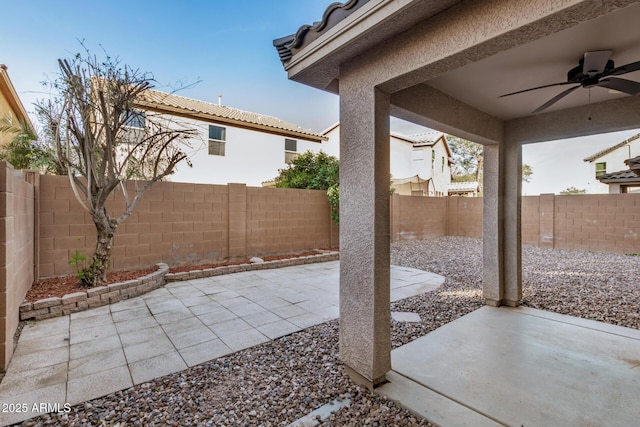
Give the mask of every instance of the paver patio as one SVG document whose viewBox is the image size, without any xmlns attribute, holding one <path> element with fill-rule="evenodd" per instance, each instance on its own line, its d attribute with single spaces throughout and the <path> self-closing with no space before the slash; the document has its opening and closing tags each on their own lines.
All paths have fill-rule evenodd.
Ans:
<svg viewBox="0 0 640 427">
<path fill-rule="evenodd" d="M 33 409 L 33 404 L 75 404 L 95 398 L 235 352 L 339 317 L 339 261 L 267 270 L 261 270 L 172 283 L 145 295 L 122 302 L 62 317 L 29 324 L 24 327 L 10 366 L 0 386 L 0 402 L 26 403 L 27 412 L 0 413 L 0 424 L 4 425 L 21 421 L 44 412 Z M 445 281 L 442 276 L 410 268 L 393 266 L 391 270 L 391 300 L 395 301 L 435 289 Z"/>
</svg>

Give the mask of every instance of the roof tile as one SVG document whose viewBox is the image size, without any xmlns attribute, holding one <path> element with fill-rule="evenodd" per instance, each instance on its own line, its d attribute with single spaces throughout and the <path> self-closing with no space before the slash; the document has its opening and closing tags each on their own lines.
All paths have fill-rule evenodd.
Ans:
<svg viewBox="0 0 640 427">
<path fill-rule="evenodd" d="M 160 110 L 176 110 L 187 115 L 194 115 L 203 116 L 212 120 L 221 119 L 229 120 L 241 123 L 249 127 L 265 128 L 282 133 L 300 137 L 305 136 L 311 140 L 319 142 L 327 139 L 325 136 L 294 124 L 271 116 L 241 110 L 225 106 L 153 90 L 146 90 L 137 104 L 143 107 L 151 107 Z"/>
<path fill-rule="evenodd" d="M 585 162 L 591 162 L 622 147 L 635 140 L 640 138 L 640 133 L 639 133 L 619 143 L 601 151 L 594 154 L 584 159 Z"/>
</svg>

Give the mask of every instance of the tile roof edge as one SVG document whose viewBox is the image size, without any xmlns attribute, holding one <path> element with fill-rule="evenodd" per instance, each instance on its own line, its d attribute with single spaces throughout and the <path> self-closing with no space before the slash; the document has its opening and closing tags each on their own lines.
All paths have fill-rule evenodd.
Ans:
<svg viewBox="0 0 640 427">
<path fill-rule="evenodd" d="M 356 10 L 355 6 L 366 4 L 370 0 L 349 0 L 344 3 L 335 2 L 328 5 L 323 14 L 321 21 L 316 22 L 311 25 L 304 25 L 300 26 L 296 33 L 273 40 L 273 46 L 277 49 L 280 59 L 283 64 L 287 62 L 293 55 L 293 49 L 300 48 L 305 42 L 305 38 L 309 32 L 319 33 L 332 27 L 336 23 L 329 25 L 330 17 L 337 11 L 344 11 L 349 14 Z"/>
<path fill-rule="evenodd" d="M 640 133 L 635 135 L 628 138 L 621 142 L 610 147 L 600 151 L 594 154 L 583 159 L 584 162 L 591 162 L 622 147 L 627 144 L 639 138 L 640 138 Z"/>
<path fill-rule="evenodd" d="M 281 134 L 285 136 L 293 136 L 319 142 L 328 141 L 327 137 L 319 133 L 300 127 L 296 124 L 284 121 L 274 116 L 257 113 L 226 106 L 221 106 L 230 110 L 242 113 L 253 114 L 279 121 L 299 128 L 300 130 L 292 129 L 268 124 L 222 116 L 192 108 L 174 105 L 160 101 L 145 99 L 140 99 L 135 101 L 135 105 L 165 113 L 181 113 L 187 117 L 199 119 L 208 119 L 212 121 L 225 123 L 251 129 L 262 130 L 274 130 L 274 133 Z M 161 96 L 178 98 L 192 102 L 202 103 L 219 106 L 216 104 L 205 101 L 150 89 L 148 90 Z"/>
</svg>

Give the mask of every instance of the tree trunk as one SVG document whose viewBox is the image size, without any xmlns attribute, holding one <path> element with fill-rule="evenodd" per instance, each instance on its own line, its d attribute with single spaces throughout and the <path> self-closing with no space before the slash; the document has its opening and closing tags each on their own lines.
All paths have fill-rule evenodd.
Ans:
<svg viewBox="0 0 640 427">
<path fill-rule="evenodd" d="M 480 183 L 480 177 L 483 171 L 482 172 L 483 166 L 483 159 L 481 156 L 477 161 L 477 167 L 475 173 L 475 178 L 476 182 Z"/>
<path fill-rule="evenodd" d="M 113 240 L 117 225 L 116 220 L 110 220 L 106 210 L 104 208 L 93 213 L 93 219 L 97 232 L 97 239 L 95 252 L 88 265 L 82 272 L 80 277 L 83 287 L 91 287 L 100 285 L 106 282 L 106 273 L 109 267 L 109 263 L 111 255 Z"/>
</svg>

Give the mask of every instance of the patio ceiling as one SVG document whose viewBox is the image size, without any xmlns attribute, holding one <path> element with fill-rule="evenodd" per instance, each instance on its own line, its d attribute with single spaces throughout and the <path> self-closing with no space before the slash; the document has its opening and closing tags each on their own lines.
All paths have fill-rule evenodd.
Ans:
<svg viewBox="0 0 640 427">
<path fill-rule="evenodd" d="M 525 117 L 553 97 L 571 86 L 555 86 L 499 99 L 499 95 L 548 84 L 567 81 L 567 71 L 576 66 L 586 51 L 613 50 L 612 58 L 617 66 L 640 61 L 640 4 L 636 4 L 615 12 L 499 53 L 483 60 L 458 68 L 425 83 L 471 106 L 503 120 Z M 549 112 L 589 104 L 589 90 L 581 87 L 544 111 Z M 591 104 L 628 96 L 622 93 L 595 86 L 591 91 Z M 640 70 L 620 77 L 640 82 Z"/>
</svg>

